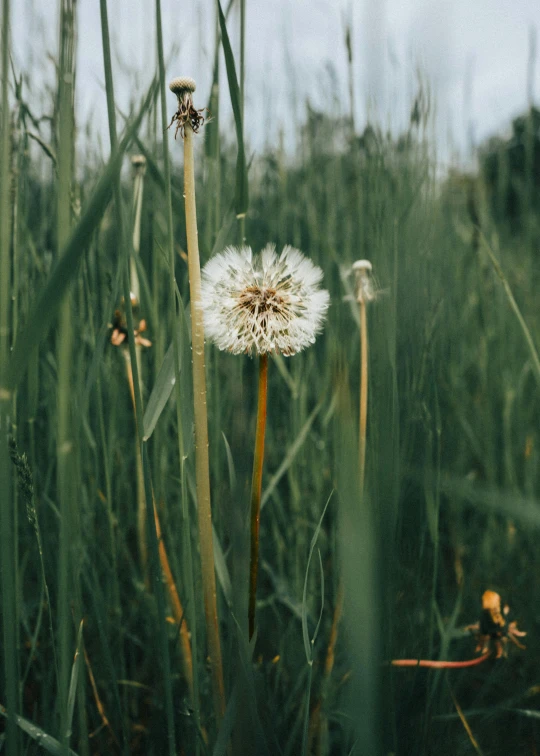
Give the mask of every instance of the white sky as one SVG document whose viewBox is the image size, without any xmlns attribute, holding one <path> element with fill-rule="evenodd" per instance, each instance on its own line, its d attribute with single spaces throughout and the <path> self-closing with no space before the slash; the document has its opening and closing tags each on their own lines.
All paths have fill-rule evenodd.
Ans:
<svg viewBox="0 0 540 756">
<path fill-rule="evenodd" d="M 540 0 L 270 0 L 247 0 L 246 129 L 256 150 L 276 134 L 294 93 L 300 115 L 306 95 L 317 105 L 332 101 L 330 64 L 335 70 L 344 110 L 347 106 L 347 74 L 343 27 L 345 16 L 352 18 L 353 28 L 356 113 L 359 126 L 365 123 L 366 113 L 375 109 L 384 122 L 397 127 L 407 121 L 419 69 L 431 85 L 437 112 L 437 137 L 442 153 L 448 153 L 450 143 L 465 155 L 468 135 L 472 133 L 477 143 L 493 132 L 504 130 L 512 118 L 527 106 L 527 73 L 530 29 L 540 26 Z M 155 4 L 153 0 L 108 0 L 112 38 L 117 99 L 123 107 L 143 93 L 155 70 Z M 166 58 L 176 42 L 181 49 L 167 65 L 167 77 L 190 74 L 197 80 L 200 107 L 206 104 L 210 82 L 215 26 L 214 0 L 162 0 Z M 12 0 L 12 23 L 16 66 L 31 73 L 34 89 L 55 74 L 46 53 L 57 54 L 58 0 Z M 78 0 L 78 121 L 81 128 L 86 122 L 107 141 L 99 5 L 99 0 Z M 239 13 L 234 9 L 227 24 L 237 53 Z M 535 61 L 535 102 L 540 84 L 540 49 Z M 222 85 L 226 88 L 225 68 L 222 64 Z M 176 104 L 171 94 L 171 116 Z"/>
</svg>

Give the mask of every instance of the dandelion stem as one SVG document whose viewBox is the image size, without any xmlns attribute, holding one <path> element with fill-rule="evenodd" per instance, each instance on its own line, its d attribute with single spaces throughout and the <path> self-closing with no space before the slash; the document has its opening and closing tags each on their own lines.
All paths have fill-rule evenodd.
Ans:
<svg viewBox="0 0 540 756">
<path fill-rule="evenodd" d="M 258 405 L 255 446 L 251 493 L 251 542 L 250 565 L 249 606 L 248 612 L 249 632 L 249 639 L 253 636 L 255 624 L 255 613 L 258 563 L 261 495 L 267 408 L 268 355 L 266 353 L 260 355 L 259 368 Z"/>
<path fill-rule="evenodd" d="M 214 704 L 218 726 L 224 714 L 225 700 L 217 606 L 213 543 L 209 473 L 208 430 L 206 395 L 203 312 L 201 305 L 201 279 L 196 212 L 193 146 L 193 131 L 188 123 L 185 128 L 184 149 L 184 187 L 191 307 L 193 381 L 194 391 L 194 421 L 195 429 L 197 509 L 207 637 L 212 679 Z"/>
<path fill-rule="evenodd" d="M 368 383 L 368 351 L 366 302 L 363 297 L 359 302 L 360 316 L 360 401 L 359 424 L 359 476 L 360 496 L 363 498 L 365 473 L 366 435 L 367 413 Z"/>
<path fill-rule="evenodd" d="M 441 669 L 460 668 L 466 668 L 476 666 L 482 663 L 492 656 L 491 652 L 486 653 L 473 659 L 462 661 L 427 660 L 419 659 L 398 659 L 390 661 L 392 666 L 405 667 L 420 667 Z"/>
</svg>

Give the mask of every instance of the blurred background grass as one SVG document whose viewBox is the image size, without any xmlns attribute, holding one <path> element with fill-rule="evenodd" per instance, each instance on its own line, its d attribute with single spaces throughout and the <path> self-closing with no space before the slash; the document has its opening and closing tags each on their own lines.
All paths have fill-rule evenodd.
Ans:
<svg viewBox="0 0 540 756">
<path fill-rule="evenodd" d="M 243 635 L 247 562 L 246 529 L 256 405 L 255 361 L 207 350 L 211 482 L 219 580 L 218 593 L 228 710 L 220 730 L 213 718 L 196 535 L 194 466 L 189 405 L 181 409 L 182 430 L 172 397 L 166 404 L 146 448 L 164 542 L 187 622 L 199 628 L 192 650 L 200 688 L 200 714 L 194 711 L 182 660 L 178 618 L 170 605 L 160 617 L 158 591 L 141 564 L 137 531 L 138 475 L 134 418 L 122 349 L 110 345 L 111 323 L 121 301 L 125 254 L 111 197 L 121 164 L 98 151 L 77 153 L 73 120 L 73 4 L 62 0 L 58 93 L 53 110 L 30 96 L 26 77 L 4 58 L 2 220 L 2 369 L 1 461 L 3 654 L 0 700 L 21 718 L 1 743 L 8 754 L 43 752 L 91 754 L 225 753 L 226 733 L 233 731 L 234 753 L 312 754 L 535 754 L 540 743 L 538 658 L 539 394 L 538 371 L 540 199 L 540 113 L 532 106 L 512 123 L 512 134 L 485 142 L 471 171 L 439 166 L 430 136 L 433 113 L 428 88 L 419 84 L 406 130 L 395 136 L 373 122 L 358 128 L 345 101 L 328 113 L 307 107 L 296 123 L 297 142 L 293 157 L 281 143 L 251 154 L 248 123 L 244 123 L 250 196 L 245 225 L 237 222 L 232 200 L 240 180 L 232 124 L 219 122 L 219 100 L 230 97 L 230 80 L 215 58 L 210 120 L 196 140 L 198 217 L 202 260 L 243 236 L 256 252 L 269 241 L 297 246 L 321 267 L 332 302 L 326 328 L 313 348 L 291 359 L 272 359 L 263 499 L 257 640 L 249 649 Z M 145 318 L 152 343 L 140 356 L 144 406 L 158 378 L 176 317 L 170 295 L 166 178 L 158 102 L 153 92 L 129 115 L 119 191 L 129 240 L 135 219 L 129 155 L 146 155 L 140 246 L 133 255 L 142 290 L 135 321 Z M 528 636 L 526 650 L 468 671 L 390 670 L 386 662 L 395 657 L 467 659 L 474 655 L 474 640 L 460 628 L 477 620 L 485 588 L 499 591 Z M 381 292 L 368 311 L 370 358 L 366 499 L 360 506 L 357 489 L 358 320 L 345 273 L 357 258 L 371 259 Z M 175 279 L 189 319 L 182 174 L 173 166 L 171 184 Z M 325 671 L 340 579 L 344 582 L 344 603 L 331 674 Z M 322 619 L 309 669 L 302 634 L 302 613 L 312 637 L 322 604 Z M 331 492 L 307 580 L 306 604 L 301 600 L 312 538 Z M 181 357 L 182 392 L 189 400 L 191 368 Z M 177 433 L 187 434 L 185 469 L 180 472 Z M 16 443 L 18 467 L 7 465 L 7 433 Z M 168 686 L 172 691 L 174 733 L 166 723 Z M 33 481 L 33 492 L 16 485 L 23 468 Z M 165 619 L 168 665 L 158 629 Z M 239 93 L 243 98 L 242 61 L 238 59 Z M 500 264 L 504 280 L 498 276 L 488 250 Z M 515 308 L 532 335 L 528 342 Z"/>
</svg>

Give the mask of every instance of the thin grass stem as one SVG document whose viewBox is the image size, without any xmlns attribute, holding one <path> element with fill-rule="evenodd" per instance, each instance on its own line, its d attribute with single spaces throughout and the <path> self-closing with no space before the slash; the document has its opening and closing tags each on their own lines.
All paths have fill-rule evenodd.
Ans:
<svg viewBox="0 0 540 756">
<path fill-rule="evenodd" d="M 359 303 L 360 317 L 360 348 L 361 352 L 360 369 L 360 400 L 359 423 L 359 486 L 361 499 L 363 498 L 365 477 L 366 437 L 367 413 L 368 389 L 368 350 L 367 327 L 367 313 L 366 302 L 363 297 Z"/>
<path fill-rule="evenodd" d="M 6 373 L 9 351 L 10 266 L 10 210 L 9 203 L 10 175 L 9 170 L 10 124 L 8 91 L 10 37 L 10 0 L 2 0 L 2 53 L 1 57 L 2 99 L 0 159 L 0 534 L 3 642 L 3 668 L 8 718 L 6 732 L 7 756 L 18 756 L 18 733 L 16 719 L 18 700 L 17 634 L 18 630 L 10 619 L 15 616 L 16 594 L 16 568 L 14 564 L 12 493 L 8 443 L 12 394 L 6 387 Z"/>
</svg>

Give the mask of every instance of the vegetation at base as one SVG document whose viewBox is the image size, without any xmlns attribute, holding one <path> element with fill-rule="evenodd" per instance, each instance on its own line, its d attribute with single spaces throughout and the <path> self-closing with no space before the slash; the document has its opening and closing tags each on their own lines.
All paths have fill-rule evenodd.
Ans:
<svg viewBox="0 0 540 756">
<path fill-rule="evenodd" d="M 270 359 L 256 634 L 248 641 L 249 494 L 257 399 L 257 361 L 219 352 L 208 344 L 206 354 L 214 547 L 227 708 L 219 729 L 215 721 L 206 640 L 197 534 L 188 286 L 180 143 L 170 133 L 174 290 L 170 276 L 167 184 L 156 86 L 140 93 L 111 159 L 94 145 L 79 153 L 74 132 L 62 143 L 72 103 L 63 86 L 53 110 L 29 88 L 28 73 L 9 68 L 8 159 L 1 166 L 2 186 L 9 186 L 9 210 L 0 215 L 11 242 L 0 253 L 9 264 L 8 357 L 0 370 L 2 544 L 12 544 L 2 556 L 2 643 L 0 689 L 0 744 L 7 754 L 226 754 L 229 740 L 234 754 L 471 754 L 533 754 L 540 743 L 539 668 L 540 388 L 537 369 L 540 346 L 540 227 L 538 110 L 532 108 L 514 122 L 512 139 L 492 138 L 479 151 L 479 170 L 439 169 L 429 137 L 432 114 L 422 88 L 412 106 L 409 127 L 396 137 L 373 123 L 355 130 L 346 101 L 330 115 L 307 105 L 291 152 L 279 141 L 252 155 L 249 122 L 241 124 L 243 85 L 234 87 L 236 124 L 214 116 L 195 139 L 200 261 L 244 236 L 255 252 L 271 242 L 295 245 L 321 267 L 332 300 L 326 328 L 313 347 L 294 357 Z M 110 343 L 114 312 L 122 306 L 122 284 L 133 223 L 133 177 L 121 168 L 122 153 L 146 156 L 138 272 L 141 294 L 136 318 L 145 320 L 152 345 L 140 354 L 144 432 L 143 464 L 147 501 L 155 501 L 168 564 L 185 615 L 175 614 L 167 576 L 165 617 L 160 616 L 156 582 L 139 558 L 137 509 L 137 435 L 123 349 Z M 478 620 L 485 589 L 498 590 L 527 636 L 524 652 L 510 646 L 508 658 L 450 671 L 391 668 L 391 658 L 467 660 L 475 655 L 475 640 L 462 628 Z M 381 291 L 368 308 L 369 372 L 365 497 L 358 496 L 359 320 L 347 273 L 355 259 L 370 259 Z M 192 653 L 199 702 L 193 707 L 179 624 L 196 619 Z M 214 68 L 213 111 L 230 94 L 216 54 Z M 237 227 L 232 197 L 245 204 L 246 218 Z M 71 32 L 64 18 L 64 78 Z M 179 329 L 178 367 L 171 347 L 174 327 Z M 326 675 L 332 633 L 336 632 L 332 672 Z M 16 697 L 12 729 L 1 730 Z M 175 726 L 167 725 L 170 685 Z M 344 611 L 335 613 L 342 580 Z M 206 104 L 196 90 L 195 107 Z M 227 8 L 219 22 L 231 23 Z"/>
</svg>

